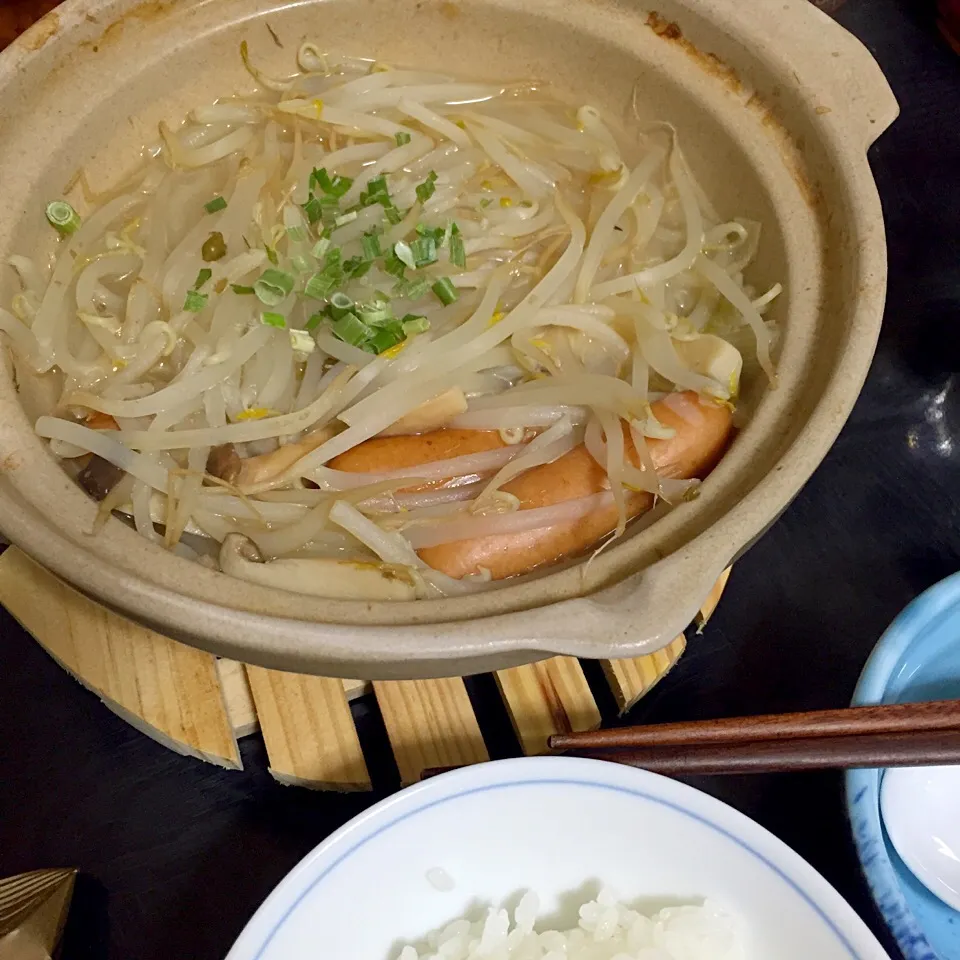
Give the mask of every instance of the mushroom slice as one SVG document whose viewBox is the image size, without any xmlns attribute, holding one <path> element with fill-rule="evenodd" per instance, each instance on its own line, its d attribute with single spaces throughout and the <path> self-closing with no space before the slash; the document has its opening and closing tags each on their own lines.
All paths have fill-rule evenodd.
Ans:
<svg viewBox="0 0 960 960">
<path fill-rule="evenodd" d="M 453 418 L 467 411 L 468 405 L 465 395 L 460 387 L 453 387 L 419 405 L 380 433 L 381 437 L 426 432 L 439 429 Z"/>
<path fill-rule="evenodd" d="M 206 466 L 206 473 L 232 484 L 240 472 L 243 461 L 239 455 L 234 444 L 228 443 L 213 448 L 210 452 Z"/>
<path fill-rule="evenodd" d="M 124 477 L 125 471 L 112 463 L 94 454 L 77 476 L 77 483 L 97 502 L 103 501 L 113 489 Z"/>
<path fill-rule="evenodd" d="M 324 558 L 279 559 L 265 562 L 254 543 L 242 534 L 231 533 L 224 539 L 219 556 L 220 568 L 224 573 L 251 582 L 292 592 L 336 599 L 394 601 L 416 599 L 416 587 L 411 572 L 402 566 L 377 562 L 348 561 Z"/>
<path fill-rule="evenodd" d="M 305 435 L 300 441 L 282 445 L 270 453 L 240 459 L 233 444 L 215 448 L 208 459 L 207 470 L 210 474 L 233 484 L 243 490 L 274 479 L 291 467 L 298 461 L 335 435 L 336 430 L 330 426 L 317 429 Z"/>
</svg>

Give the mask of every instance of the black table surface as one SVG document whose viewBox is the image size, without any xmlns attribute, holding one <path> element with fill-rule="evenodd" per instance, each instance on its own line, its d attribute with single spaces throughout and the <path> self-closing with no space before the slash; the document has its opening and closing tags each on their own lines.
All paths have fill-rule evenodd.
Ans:
<svg viewBox="0 0 960 960">
<path fill-rule="evenodd" d="M 930 6 L 920 0 L 848 0 L 836 17 L 869 46 L 885 70 L 903 111 L 870 154 L 883 202 L 890 248 L 890 279 L 885 324 L 869 380 L 848 424 L 823 465 L 780 521 L 736 566 L 717 614 L 671 674 L 632 714 L 633 721 L 661 721 L 843 706 L 848 702 L 864 660 L 886 625 L 917 593 L 960 568 L 960 409 L 955 382 L 960 356 L 960 61 L 937 36 Z M 76 684 L 6 614 L 0 610 L 0 876 L 45 866 L 75 866 L 82 870 L 65 941 L 65 959 L 157 960 L 221 958 L 259 903 L 296 861 L 338 826 L 397 787 L 397 777 L 377 710 L 362 701 L 358 708 L 362 738 L 373 748 L 374 794 L 336 795 L 279 786 L 269 777 L 263 744 L 256 735 L 241 742 L 246 772 L 228 772 L 174 754 L 129 727 Z M 845 816 L 841 774 L 825 773 L 699 779 L 696 784 L 753 817 L 797 850 L 850 901 L 896 955 L 861 879 Z M 491 707 L 491 756 L 517 752 L 506 718 Z"/>
</svg>

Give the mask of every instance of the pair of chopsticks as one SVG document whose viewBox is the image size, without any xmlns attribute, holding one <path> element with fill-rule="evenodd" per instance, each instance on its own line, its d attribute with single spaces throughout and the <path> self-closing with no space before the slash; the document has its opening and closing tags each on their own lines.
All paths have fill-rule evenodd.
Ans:
<svg viewBox="0 0 960 960">
<path fill-rule="evenodd" d="M 657 724 L 551 736 L 549 746 L 555 750 L 634 766 L 669 775 L 758 773 L 840 768 L 943 765 L 960 763 L 960 699 L 929 702 L 872 706 L 823 711 L 745 717 L 701 722 Z"/>
</svg>

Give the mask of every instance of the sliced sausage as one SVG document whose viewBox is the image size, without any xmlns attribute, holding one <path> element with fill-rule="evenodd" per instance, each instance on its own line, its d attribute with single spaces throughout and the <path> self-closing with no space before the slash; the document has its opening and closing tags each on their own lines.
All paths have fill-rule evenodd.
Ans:
<svg viewBox="0 0 960 960">
<path fill-rule="evenodd" d="M 453 429 L 443 429 L 424 434 L 389 436 L 378 436 L 362 443 L 331 460 L 329 466 L 333 469 L 356 473 L 381 473 L 493 450 L 506 446 L 498 431 L 488 431 Z M 437 480 L 405 489 L 400 492 L 412 492 L 444 486 L 447 480 Z"/>
<path fill-rule="evenodd" d="M 419 550 L 419 555 L 429 565 L 456 578 L 487 568 L 495 580 L 524 573 L 540 566 L 583 553 L 617 527 L 617 509 L 612 503 L 577 520 L 520 533 L 501 534 L 449 543 Z M 653 405 L 654 414 L 663 425 L 675 429 L 673 438 L 647 441 L 657 472 L 666 477 L 681 478 L 703 477 L 710 471 L 724 451 L 732 430 L 731 412 L 726 406 L 699 399 L 695 393 L 673 394 Z M 606 473 L 582 445 L 557 460 L 531 469 L 501 488 L 519 498 L 521 509 L 542 507 L 604 491 Z M 630 519 L 652 507 L 653 497 L 645 493 L 627 493 L 627 512 Z M 626 448 L 635 466 L 639 466 L 635 448 L 625 427 Z"/>
</svg>

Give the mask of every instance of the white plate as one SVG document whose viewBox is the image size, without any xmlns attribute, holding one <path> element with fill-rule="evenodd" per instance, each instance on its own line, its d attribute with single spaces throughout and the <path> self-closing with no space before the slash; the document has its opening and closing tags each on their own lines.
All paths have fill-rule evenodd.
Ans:
<svg viewBox="0 0 960 960">
<path fill-rule="evenodd" d="M 531 888 L 565 923 L 575 923 L 576 907 L 598 891 L 600 884 L 612 886 L 623 899 L 653 906 L 711 898 L 746 922 L 750 960 L 886 960 L 887 954 L 845 901 L 807 863 L 766 830 L 728 806 L 679 782 L 617 764 L 569 758 L 541 757 L 482 764 L 424 782 L 379 803 L 340 829 L 312 852 L 281 882 L 246 927 L 226 960 L 387 960 L 397 955 L 399 943 L 413 940 L 480 905 L 515 903 L 519 893 Z M 454 890 L 440 893 L 427 877 L 438 866 L 455 881 Z"/>
</svg>

